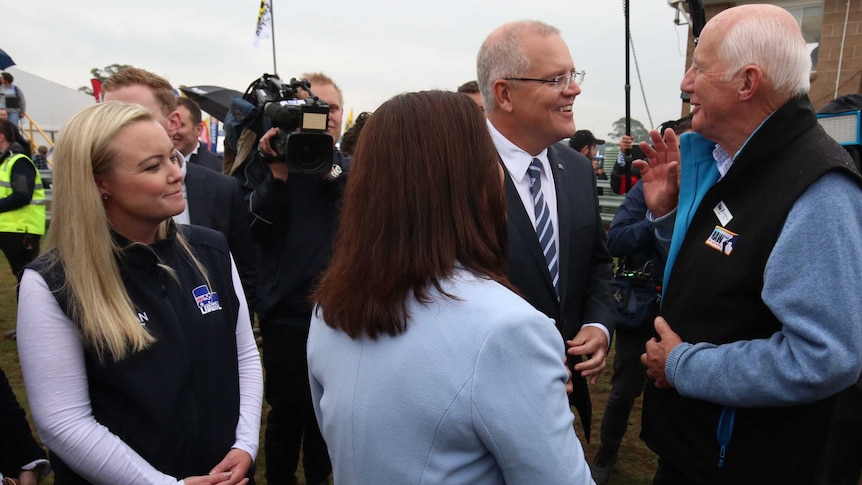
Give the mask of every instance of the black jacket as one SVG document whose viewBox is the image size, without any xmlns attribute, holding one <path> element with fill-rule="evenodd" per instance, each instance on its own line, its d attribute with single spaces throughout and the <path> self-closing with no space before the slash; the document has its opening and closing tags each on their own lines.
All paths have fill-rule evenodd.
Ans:
<svg viewBox="0 0 862 485">
<path fill-rule="evenodd" d="M 258 260 L 257 313 L 262 320 L 283 324 L 308 327 L 312 310 L 310 295 L 319 277 L 329 264 L 343 189 L 349 169 L 349 158 L 336 149 L 333 162 L 342 167 L 342 175 L 334 181 L 325 180 L 323 176 L 291 173 L 286 182 L 273 178 L 269 167 L 257 157 L 233 173 L 243 185 L 251 214 L 252 235 L 259 249 Z"/>
<path fill-rule="evenodd" d="M 827 171 L 840 170 L 860 180 L 849 157 L 818 125 L 807 96 L 789 101 L 767 119 L 739 153 L 728 173 L 706 193 L 694 214 L 670 273 L 661 313 L 669 322 L 683 322 L 674 328 L 684 342 L 722 344 L 736 341 L 768 338 L 781 328 L 781 323 L 761 298 L 764 269 L 789 212 L 800 195 Z M 814 471 L 824 443 L 831 412 L 831 398 L 806 404 L 779 407 L 736 409 L 732 434 L 723 467 L 718 467 L 720 447 L 715 435 L 723 408 L 720 404 L 681 396 L 675 389 L 659 389 L 647 384 L 644 401 L 642 438 L 664 460 L 694 483 L 711 484 L 758 484 L 762 483 L 803 484 L 815 483 Z M 734 218 L 723 227 L 739 237 L 732 247 L 732 257 L 707 245 L 718 223 L 712 209 L 721 201 L 734 210 Z"/>
<path fill-rule="evenodd" d="M 533 225 L 508 171 L 505 177 L 505 190 L 507 207 L 508 239 L 507 275 L 510 281 L 530 304 L 555 321 L 563 339 L 572 339 L 586 323 L 602 323 L 613 335 L 615 318 L 612 285 L 612 270 L 613 262 L 606 245 L 605 233 L 599 212 L 594 173 L 590 160 L 559 142 L 548 148 L 548 157 L 555 186 L 557 202 L 559 245 L 559 283 L 560 299 L 556 297 L 545 258 Z M 573 373 L 574 390 L 571 399 L 579 412 L 587 441 L 590 437 L 591 405 L 585 379 L 578 373 Z M 569 357 L 568 362 L 571 367 L 579 360 Z"/>
<path fill-rule="evenodd" d="M 11 211 L 27 206 L 31 200 L 35 191 L 36 171 L 34 164 L 30 161 L 28 155 L 27 159 L 23 158 L 19 158 L 12 167 L 11 174 L 12 193 L 7 197 L 0 199 L 0 213 Z M 0 164 L 9 158 L 18 154 L 13 148 L 0 155 Z"/>
<path fill-rule="evenodd" d="M 223 163 L 221 159 L 210 151 L 205 144 L 199 142 L 198 152 L 190 157 L 189 162 L 215 171 L 222 174 L 222 169 Z"/>
<path fill-rule="evenodd" d="M 253 312 L 256 308 L 256 294 L 255 289 L 257 260 L 249 225 L 249 219 L 241 188 L 233 178 L 202 166 L 189 163 L 186 168 L 185 184 L 188 198 L 188 208 L 190 223 L 214 229 L 224 234 L 236 264 L 243 286 L 249 309 Z"/>
<path fill-rule="evenodd" d="M 38 460 L 47 458 L 45 453 L 36 442 L 27 421 L 25 412 L 20 406 L 4 372 L 0 368 L 0 472 L 4 477 L 17 478 L 23 466 Z"/>
</svg>

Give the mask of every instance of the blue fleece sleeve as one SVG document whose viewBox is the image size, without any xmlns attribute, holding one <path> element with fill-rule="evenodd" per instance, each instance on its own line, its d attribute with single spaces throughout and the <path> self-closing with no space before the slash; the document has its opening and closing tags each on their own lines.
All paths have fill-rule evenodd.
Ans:
<svg viewBox="0 0 862 485">
<path fill-rule="evenodd" d="M 654 238 L 654 225 L 652 221 L 646 219 L 647 208 L 643 192 L 643 185 L 640 180 L 634 186 L 618 209 L 607 233 L 607 245 L 612 256 L 621 257 L 631 253 L 648 253 L 653 250 Z"/>
<path fill-rule="evenodd" d="M 706 343 L 678 345 L 670 354 L 665 367 L 669 382 L 683 395 L 738 407 L 759 407 L 806 403 L 824 398 L 854 384 L 862 371 L 862 305 L 857 282 L 862 268 L 862 189 L 844 174 L 829 173 L 810 186 L 793 206 L 767 262 L 764 274 L 763 300 L 782 323 L 782 329 L 767 339 L 747 340 L 718 346 Z"/>
</svg>

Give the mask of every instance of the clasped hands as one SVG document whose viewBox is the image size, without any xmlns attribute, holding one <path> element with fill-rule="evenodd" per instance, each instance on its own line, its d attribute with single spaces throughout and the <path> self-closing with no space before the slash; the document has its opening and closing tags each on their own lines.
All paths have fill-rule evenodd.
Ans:
<svg viewBox="0 0 862 485">
<path fill-rule="evenodd" d="M 235 448 L 229 451 L 222 461 L 211 470 L 209 475 L 201 476 L 188 477 L 183 480 L 185 485 L 243 485 L 247 484 L 249 480 L 245 476 L 252 463 L 252 458 L 246 451 Z"/>
</svg>

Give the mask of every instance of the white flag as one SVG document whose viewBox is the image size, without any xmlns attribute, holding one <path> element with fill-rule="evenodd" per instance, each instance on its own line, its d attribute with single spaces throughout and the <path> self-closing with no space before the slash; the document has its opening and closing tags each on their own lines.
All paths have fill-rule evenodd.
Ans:
<svg viewBox="0 0 862 485">
<path fill-rule="evenodd" d="M 261 38 L 270 38 L 271 34 L 272 22 L 270 0 L 261 0 L 257 22 L 255 37 L 255 47 L 257 47 Z"/>
</svg>

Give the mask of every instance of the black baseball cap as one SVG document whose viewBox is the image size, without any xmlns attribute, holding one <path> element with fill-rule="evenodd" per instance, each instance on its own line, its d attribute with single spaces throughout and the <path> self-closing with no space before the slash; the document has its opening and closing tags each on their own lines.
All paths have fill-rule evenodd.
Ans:
<svg viewBox="0 0 862 485">
<path fill-rule="evenodd" d="M 590 130 L 578 130 L 569 140 L 569 146 L 579 152 L 584 146 L 591 145 L 601 145 L 605 144 L 605 140 L 596 138 Z"/>
</svg>

